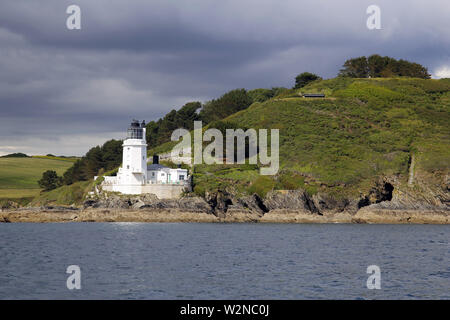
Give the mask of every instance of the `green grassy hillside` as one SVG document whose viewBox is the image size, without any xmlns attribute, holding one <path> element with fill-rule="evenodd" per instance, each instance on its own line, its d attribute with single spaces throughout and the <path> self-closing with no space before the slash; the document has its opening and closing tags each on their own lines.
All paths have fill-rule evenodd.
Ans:
<svg viewBox="0 0 450 320">
<path fill-rule="evenodd" d="M 288 92 L 262 103 L 256 103 L 224 120 L 237 126 L 250 128 L 280 128 L 280 170 L 277 176 L 259 176 L 256 166 L 197 166 L 195 170 L 195 191 L 199 194 L 209 191 L 231 188 L 241 193 L 258 193 L 263 196 L 270 190 L 303 188 L 312 193 L 322 191 L 338 196 L 356 195 L 360 192 L 366 192 L 379 176 L 396 176 L 406 181 L 411 156 L 415 155 L 417 163 L 416 167 L 434 174 L 448 172 L 450 162 L 450 79 L 436 80 L 406 79 L 359 79 L 338 78 L 311 83 L 302 89 Z M 307 99 L 300 97 L 299 93 L 318 93 L 326 93 L 326 99 Z"/>
<path fill-rule="evenodd" d="M 22 202 L 31 199 L 35 196 L 38 195 L 41 190 L 37 182 L 42 177 L 42 173 L 48 170 L 55 170 L 59 176 L 73 164 L 71 160 L 59 159 L 51 159 L 43 157 L 32 157 L 28 158 L 0 158 L 0 201 L 7 199 Z"/>
<path fill-rule="evenodd" d="M 411 162 L 414 157 L 415 176 L 424 178 L 412 188 L 420 195 L 423 181 L 426 189 L 439 188 L 450 167 L 450 79 L 428 80 L 409 78 L 358 79 L 345 78 L 316 81 L 298 90 L 284 90 L 276 96 L 263 102 L 255 102 L 249 107 L 222 120 L 222 125 L 229 128 L 280 129 L 280 170 L 276 176 L 260 176 L 258 165 L 196 165 L 193 170 L 194 192 L 202 196 L 209 192 L 225 191 L 239 196 L 256 193 L 263 197 L 271 190 L 305 189 L 309 194 L 324 193 L 336 198 L 358 198 L 367 194 L 380 178 L 395 179 L 397 187 L 407 183 Z M 63 204 L 79 203 L 92 184 L 85 182 L 59 188 L 36 198 L 34 203 L 46 203 L 51 202 Z M 149 155 L 170 152 L 175 143 L 169 142 L 149 150 Z M 301 93 L 325 93 L 326 99 L 312 99 L 302 98 Z M 17 174 L 10 174 L 17 179 Z M 212 122 L 211 126 L 219 124 Z"/>
<path fill-rule="evenodd" d="M 81 181 L 68 185 L 64 185 L 56 189 L 36 195 L 36 197 L 31 201 L 30 206 L 40 206 L 49 204 L 62 205 L 70 205 L 74 204 L 76 205 L 82 203 L 86 195 L 92 188 L 95 184 L 96 181 Z"/>
</svg>

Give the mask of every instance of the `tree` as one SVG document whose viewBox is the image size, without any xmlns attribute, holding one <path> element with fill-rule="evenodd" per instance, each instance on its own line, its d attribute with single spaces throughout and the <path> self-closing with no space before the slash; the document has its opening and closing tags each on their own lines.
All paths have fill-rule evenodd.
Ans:
<svg viewBox="0 0 450 320">
<path fill-rule="evenodd" d="M 91 177 L 95 176 L 101 168 L 104 168 L 103 154 L 102 149 L 100 146 L 95 146 L 97 147 L 91 148 L 85 156 L 86 162 L 86 164 L 84 168 L 86 176 Z"/>
<path fill-rule="evenodd" d="M 38 182 L 39 186 L 45 190 L 43 191 L 49 191 L 55 189 L 60 186 L 62 185 L 62 178 L 58 176 L 56 172 L 52 170 L 48 170 L 43 173 L 42 177 Z"/>
<path fill-rule="evenodd" d="M 317 80 L 322 79 L 322 78 L 315 74 L 307 72 L 304 72 L 300 74 L 295 78 L 295 84 L 294 89 L 298 89 L 303 87 L 310 83 L 311 82 Z"/>
<path fill-rule="evenodd" d="M 376 54 L 370 56 L 367 58 L 364 56 L 347 60 L 340 71 L 338 76 L 352 77 L 352 78 L 385 77 L 392 77 L 403 76 L 420 78 L 424 79 L 428 79 L 431 77 L 426 68 L 419 64 L 410 62 L 402 59 L 398 60 L 387 56 L 382 57 L 382 56 Z"/>
<path fill-rule="evenodd" d="M 159 125 L 161 121 L 161 119 L 158 120 L 160 121 L 151 121 L 147 123 L 146 128 L 146 138 L 148 147 L 150 148 L 154 147 L 158 145 L 159 127 Z"/>
<path fill-rule="evenodd" d="M 116 140 L 112 139 L 104 143 L 101 148 L 103 169 L 106 171 L 112 170 L 120 165 L 122 161 L 122 151 L 123 153 L 122 146 L 123 142 L 120 140 Z"/>
<path fill-rule="evenodd" d="M 364 56 L 356 58 L 350 59 L 345 62 L 343 66 L 344 68 L 340 70 L 339 76 L 342 76 L 356 78 L 367 78 L 369 74 L 369 69 L 367 60 L 368 59 Z"/>
<path fill-rule="evenodd" d="M 113 139 L 106 142 L 101 146 L 97 146 L 90 149 L 85 156 L 78 160 L 64 173 L 63 178 L 65 184 L 71 184 L 78 181 L 85 181 L 92 178 L 97 175 L 100 170 L 102 169 L 106 171 L 112 170 L 120 165 L 122 161 L 122 141 Z"/>
<path fill-rule="evenodd" d="M 207 102 L 203 107 L 200 113 L 200 119 L 205 122 L 209 123 L 216 120 L 220 120 L 225 118 L 230 115 L 244 109 L 248 108 L 253 102 L 252 98 L 250 97 L 245 89 L 236 89 L 228 92 L 219 98 Z"/>
<path fill-rule="evenodd" d="M 392 58 L 386 57 L 381 57 L 380 55 L 374 54 L 376 55 L 372 55 L 367 59 L 368 65 L 368 75 L 373 78 L 376 77 L 382 77 L 382 73 L 384 69 L 385 71 L 387 67 L 391 62 L 392 64 Z"/>
<path fill-rule="evenodd" d="M 177 111 L 175 119 L 177 124 L 179 128 L 183 128 L 188 129 L 188 130 L 193 129 L 194 121 L 199 120 L 199 116 L 197 112 L 197 110 L 201 108 L 202 106 L 200 102 L 187 102 L 181 109 Z"/>
<path fill-rule="evenodd" d="M 20 158 L 29 157 L 29 156 L 23 153 L 13 153 L 11 154 L 9 154 L 1 157 L 5 158 Z"/>
<path fill-rule="evenodd" d="M 148 147 L 151 148 L 169 141 L 172 133 L 175 129 L 184 128 L 188 130 L 192 130 L 194 125 L 194 121 L 200 119 L 197 110 L 201 108 L 201 102 L 187 102 L 182 108 L 177 111 L 174 109 L 169 112 L 165 117 L 156 121 L 150 121 L 146 126 L 146 138 Z"/>
</svg>

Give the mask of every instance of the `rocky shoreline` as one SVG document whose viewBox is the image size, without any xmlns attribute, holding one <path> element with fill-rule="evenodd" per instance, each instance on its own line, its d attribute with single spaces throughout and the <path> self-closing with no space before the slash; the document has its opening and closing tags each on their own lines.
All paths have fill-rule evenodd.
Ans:
<svg viewBox="0 0 450 320">
<path fill-rule="evenodd" d="M 326 194 L 319 193 L 311 196 L 303 190 L 294 190 L 274 191 L 261 198 L 256 194 L 250 196 L 238 197 L 226 192 L 206 193 L 204 197 L 186 195 L 179 199 L 158 199 L 153 193 L 139 196 L 126 196 L 97 189 L 87 197 L 82 206 L 58 206 L 44 205 L 37 207 L 12 207 L 0 209 L 0 222 L 205 222 L 210 223 L 217 222 L 300 223 L 369 223 L 392 224 L 450 224 L 450 203 L 447 192 L 437 193 L 424 197 L 422 192 L 419 196 L 404 189 L 391 194 L 386 193 L 385 183 L 381 182 L 378 188 L 374 188 L 370 194 L 351 199 L 336 199 Z"/>
<path fill-rule="evenodd" d="M 353 213 L 348 211 L 336 212 L 327 212 L 322 214 L 314 213 L 300 209 L 275 209 L 265 212 L 248 209 L 244 210 L 231 208 L 224 212 L 219 211 L 213 212 L 193 207 L 189 208 L 175 207 L 158 208 L 144 205 L 140 208 L 98 208 L 88 207 L 84 208 L 52 206 L 45 207 L 23 208 L 3 210 L 0 213 L 0 222 L 8 223 L 25 222 L 42 223 L 65 222 L 152 222 L 156 223 L 177 222 L 210 223 L 349 223 L 390 224 L 450 224 L 450 210 L 439 209 L 421 210 L 383 209 L 376 206 L 363 208 Z"/>
<path fill-rule="evenodd" d="M 57 208 L 30 208 L 4 211 L 0 212 L 0 222 L 12 223 L 21 222 L 46 223 L 55 222 L 183 222 L 206 223 L 359 223 L 382 224 L 450 224 L 450 212 L 434 210 L 427 211 L 411 210 L 397 210 L 369 209 L 361 210 L 354 215 L 345 212 L 327 215 L 314 215 L 299 211 L 275 210 L 263 215 L 250 212 L 234 212 L 223 216 L 219 216 L 209 213 L 201 212 L 183 211 L 176 209 L 146 209 L 142 210 L 126 209 L 87 209 Z"/>
</svg>

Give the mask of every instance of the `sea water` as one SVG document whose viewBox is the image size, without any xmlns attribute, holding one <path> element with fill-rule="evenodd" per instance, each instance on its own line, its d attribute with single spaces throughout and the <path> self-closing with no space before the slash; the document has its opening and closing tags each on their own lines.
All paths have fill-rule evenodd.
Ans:
<svg viewBox="0 0 450 320">
<path fill-rule="evenodd" d="M 0 299 L 450 299 L 450 225 L 283 224 L 155 223 L 0 223 Z M 66 272 L 69 266 L 79 266 L 80 289 L 68 289 L 67 281 L 72 274 Z M 367 280 L 373 275 L 366 268 L 374 265 L 379 267 L 379 289 L 368 289 Z"/>
</svg>

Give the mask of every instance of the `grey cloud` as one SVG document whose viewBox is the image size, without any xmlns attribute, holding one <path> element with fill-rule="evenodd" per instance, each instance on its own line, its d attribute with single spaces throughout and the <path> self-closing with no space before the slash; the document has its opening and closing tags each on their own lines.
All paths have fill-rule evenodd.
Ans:
<svg viewBox="0 0 450 320">
<path fill-rule="evenodd" d="M 446 0 L 376 1 L 382 11 L 382 30 L 371 31 L 366 28 L 366 9 L 373 1 L 294 0 L 198 1 L 90 0 L 67 1 L 55 0 L 2 0 L 0 14 L 0 154 L 14 149 L 35 153 L 81 154 L 97 143 L 120 135 L 132 117 L 150 120 L 157 118 L 191 100 L 205 101 L 234 88 L 250 88 L 292 85 L 295 75 L 303 71 L 315 72 L 324 77 L 334 77 L 346 58 L 375 53 L 416 61 L 425 65 L 435 74 L 447 74 L 443 70 L 450 67 L 450 6 Z M 67 5 L 79 4 L 82 11 L 82 30 L 68 31 L 65 26 Z"/>
</svg>

